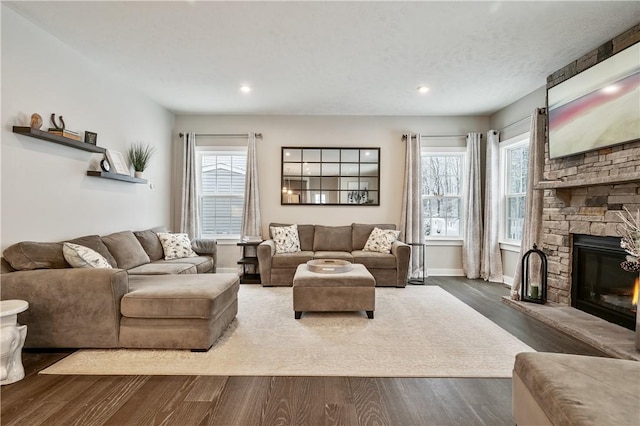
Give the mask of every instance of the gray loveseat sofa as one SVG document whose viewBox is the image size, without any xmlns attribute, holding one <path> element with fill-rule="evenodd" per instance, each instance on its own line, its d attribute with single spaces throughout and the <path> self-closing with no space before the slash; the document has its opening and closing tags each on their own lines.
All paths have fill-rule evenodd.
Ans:
<svg viewBox="0 0 640 426">
<path fill-rule="evenodd" d="M 104 236 L 92 235 L 65 241 L 91 248 L 104 256 L 114 269 L 71 268 L 63 256 L 62 242 L 20 242 L 7 248 L 2 259 L 1 298 L 27 300 L 30 309 L 18 315 L 18 321 L 28 326 L 25 348 L 166 348 L 207 350 L 236 316 L 239 281 L 237 274 L 215 274 L 216 244 L 215 240 L 193 240 L 192 248 L 199 256 L 165 261 L 163 249 L 157 234 L 162 227 L 138 232 L 124 231 Z"/>
<path fill-rule="evenodd" d="M 372 230 L 376 227 L 383 229 L 397 229 L 394 224 L 354 224 L 343 226 L 297 225 L 300 244 L 300 252 L 275 254 L 275 242 L 271 239 L 262 242 L 257 249 L 261 281 L 264 286 L 291 286 L 297 266 L 313 259 L 340 259 L 364 265 L 374 277 L 376 281 L 376 286 L 399 287 L 406 287 L 411 250 L 410 246 L 400 241 L 394 242 L 390 254 L 367 251 L 362 251 Z M 286 224 L 272 223 L 269 227 L 282 226 L 289 226 Z"/>
</svg>

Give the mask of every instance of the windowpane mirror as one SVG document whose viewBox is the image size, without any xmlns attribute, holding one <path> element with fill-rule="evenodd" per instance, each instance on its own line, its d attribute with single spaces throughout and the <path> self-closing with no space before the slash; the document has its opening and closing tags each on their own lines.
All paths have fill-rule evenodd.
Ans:
<svg viewBox="0 0 640 426">
<path fill-rule="evenodd" d="M 281 191 L 281 204 L 312 205 L 358 205 L 379 206 L 380 176 L 380 148 L 332 148 L 282 147 Z"/>
</svg>

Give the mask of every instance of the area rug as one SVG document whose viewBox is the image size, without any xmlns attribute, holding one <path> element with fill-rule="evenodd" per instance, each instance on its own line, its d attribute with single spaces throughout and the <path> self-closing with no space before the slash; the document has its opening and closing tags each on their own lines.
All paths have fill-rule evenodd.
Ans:
<svg viewBox="0 0 640 426">
<path fill-rule="evenodd" d="M 45 370 L 41 374 L 104 375 L 213 375 L 236 376 L 350 376 L 373 377 L 473 377 L 510 378 L 516 353 L 535 351 L 479 313 L 438 286 L 410 286 L 406 288 L 376 288 L 375 319 L 368 319 L 364 312 L 338 313 L 304 313 L 300 320 L 295 320 L 292 304 L 292 289 L 242 285 L 239 294 L 239 312 L 233 323 L 208 352 L 198 353 L 182 350 L 147 350 L 133 349 L 79 350 Z"/>
</svg>

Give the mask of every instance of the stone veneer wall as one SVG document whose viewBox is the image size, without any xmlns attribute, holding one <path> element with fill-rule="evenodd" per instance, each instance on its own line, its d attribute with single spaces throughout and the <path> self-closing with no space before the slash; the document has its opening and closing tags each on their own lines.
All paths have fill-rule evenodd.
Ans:
<svg viewBox="0 0 640 426">
<path fill-rule="evenodd" d="M 548 259 L 548 300 L 571 306 L 571 251 L 573 234 L 583 234 L 601 236 L 619 236 L 616 229 L 620 221 L 615 212 L 625 207 L 632 211 L 640 210 L 640 142 L 625 144 L 554 160 L 549 160 L 547 141 L 544 174 L 545 180 L 563 182 L 554 189 L 544 189 L 543 226 L 543 247 Z M 624 49 L 640 40 L 640 23 L 549 76 L 547 80 L 547 88 L 552 87 Z"/>
</svg>

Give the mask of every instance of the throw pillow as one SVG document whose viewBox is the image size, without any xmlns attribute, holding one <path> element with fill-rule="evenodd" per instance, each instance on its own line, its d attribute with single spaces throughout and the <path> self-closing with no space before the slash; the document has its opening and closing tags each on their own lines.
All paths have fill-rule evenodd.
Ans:
<svg viewBox="0 0 640 426">
<path fill-rule="evenodd" d="M 127 230 L 103 236 L 102 240 L 115 260 L 118 268 L 127 270 L 150 262 L 150 259 L 143 247 L 135 236 L 131 231 Z"/>
<path fill-rule="evenodd" d="M 391 252 L 391 248 L 393 243 L 399 238 L 400 231 L 392 230 L 385 230 L 375 227 L 372 231 L 362 251 L 378 252 L 388 254 Z"/>
<path fill-rule="evenodd" d="M 162 245 L 166 260 L 185 258 L 199 256 L 192 250 L 191 243 L 187 234 L 175 233 L 157 233 L 158 237 Z"/>
<path fill-rule="evenodd" d="M 112 267 L 106 259 L 99 253 L 87 247 L 71 243 L 65 242 L 63 244 L 63 254 L 66 261 L 74 268 L 102 268 L 111 269 Z"/>
<path fill-rule="evenodd" d="M 278 227 L 271 227 L 270 230 L 275 244 L 276 254 L 287 253 L 294 253 L 300 251 L 300 244 L 298 232 L 296 223 L 290 226 Z"/>
</svg>

